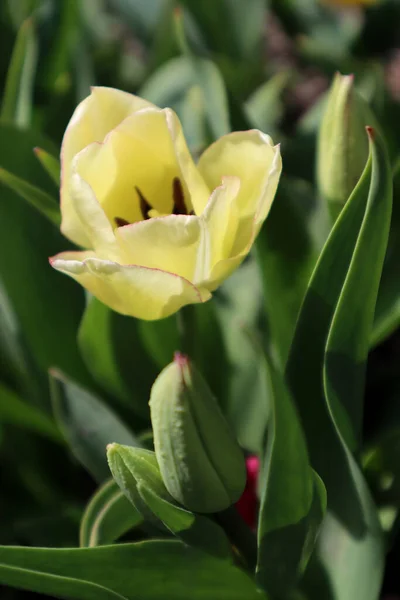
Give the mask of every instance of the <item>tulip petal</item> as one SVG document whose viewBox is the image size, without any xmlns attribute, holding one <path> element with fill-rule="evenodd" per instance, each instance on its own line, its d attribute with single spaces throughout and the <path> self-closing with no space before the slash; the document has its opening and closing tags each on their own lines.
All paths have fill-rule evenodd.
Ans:
<svg viewBox="0 0 400 600">
<path fill-rule="evenodd" d="M 281 160 L 279 146 L 273 146 L 270 138 L 261 132 L 254 130 L 247 132 L 236 132 L 222 137 L 205 151 L 201 157 L 198 166 L 199 170 L 210 187 L 221 186 L 214 191 L 204 212 L 204 217 L 210 232 L 211 266 L 207 287 L 212 291 L 232 272 L 236 269 L 248 253 L 270 209 L 278 184 L 281 171 Z M 240 188 L 233 182 L 240 179 Z"/>
<path fill-rule="evenodd" d="M 76 217 L 81 223 L 82 229 L 86 236 L 88 241 L 87 245 L 95 250 L 101 257 L 105 256 L 109 259 L 120 261 L 123 260 L 119 253 L 112 227 L 89 184 L 75 171 L 73 164 L 70 185 L 72 203 L 75 209 Z"/>
<path fill-rule="evenodd" d="M 145 199 L 146 204 L 160 214 L 171 214 L 174 210 L 174 189 L 177 179 L 182 191 L 182 200 L 179 210 L 185 213 L 190 213 L 192 209 L 191 198 L 184 175 L 181 170 L 175 145 L 169 126 L 170 109 L 161 110 L 153 108 L 139 111 L 124 120 L 108 134 L 102 143 L 93 143 L 76 156 L 76 169 L 84 180 L 89 184 L 111 223 L 115 224 L 115 218 L 120 218 L 130 223 L 146 219 L 148 212 L 141 209 L 141 198 Z"/>
<path fill-rule="evenodd" d="M 207 204 L 210 194 L 210 190 L 214 188 L 209 187 L 194 163 L 186 143 L 181 124 L 176 114 L 171 110 L 167 108 L 167 118 L 170 131 L 173 141 L 177 158 L 183 178 L 189 191 L 191 199 L 191 203 L 196 215 L 201 215 Z"/>
<path fill-rule="evenodd" d="M 214 190 L 202 215 L 209 233 L 209 249 L 211 258 L 210 262 L 212 266 L 219 261 L 230 256 L 236 239 L 239 221 L 239 216 L 237 204 L 237 200 L 240 190 L 241 181 L 236 177 L 230 176 L 222 178 L 222 184 Z"/>
<path fill-rule="evenodd" d="M 205 269 L 199 262 L 204 258 L 201 245 L 203 241 L 204 229 L 198 217 L 182 215 L 171 215 L 159 218 L 154 218 L 122 227 L 116 230 L 116 237 L 129 264 L 138 264 L 150 268 L 161 268 L 166 271 L 174 273 L 191 281 L 195 281 L 196 270 Z"/>
<path fill-rule="evenodd" d="M 94 87 L 90 96 L 83 100 L 76 109 L 69 123 L 63 139 L 61 151 L 61 163 L 62 167 L 61 180 L 62 225 L 61 229 L 64 235 L 79 245 L 88 247 L 89 241 L 80 221 L 77 217 L 70 195 L 68 184 L 71 173 L 71 167 L 73 159 L 77 153 L 93 142 L 102 142 L 107 134 L 128 116 L 144 108 L 153 107 L 152 104 L 136 96 L 112 88 L 100 87 Z"/>
<path fill-rule="evenodd" d="M 234 175 L 240 179 L 240 192 L 236 201 L 240 220 L 246 222 L 249 217 L 256 217 L 256 223 L 260 225 L 267 215 L 273 200 L 281 171 L 281 163 L 279 146 L 274 146 L 270 137 L 257 130 L 242 132 L 236 132 L 223 136 L 208 148 L 201 156 L 197 167 L 210 188 L 214 189 L 220 185 L 223 177 Z"/>
<path fill-rule="evenodd" d="M 122 266 L 116 263 L 96 258 L 86 252 L 67 252 L 55 256 L 50 261 L 54 268 L 72 277 L 107 306 L 120 313 L 146 320 L 155 320 L 169 316 L 187 304 L 206 302 L 212 295 L 205 288 L 198 288 L 182 277 L 157 269 L 152 269 L 136 265 Z"/>
</svg>

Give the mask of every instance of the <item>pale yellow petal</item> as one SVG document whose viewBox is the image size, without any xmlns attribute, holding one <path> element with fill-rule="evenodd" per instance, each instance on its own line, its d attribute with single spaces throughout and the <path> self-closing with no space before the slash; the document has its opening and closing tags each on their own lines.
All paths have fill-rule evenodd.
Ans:
<svg viewBox="0 0 400 600">
<path fill-rule="evenodd" d="M 251 244 L 250 244 L 247 252 L 243 251 L 240 255 L 223 260 L 216 263 L 210 273 L 207 287 L 211 292 L 218 288 L 224 280 L 228 278 L 240 265 L 246 257 L 248 252 L 251 248 Z"/>
<path fill-rule="evenodd" d="M 102 257 L 106 257 L 112 260 L 124 260 L 120 257 L 116 242 L 114 232 L 108 219 L 98 201 L 90 185 L 76 172 L 72 171 L 70 179 L 70 191 L 72 203 L 75 209 L 76 219 L 80 221 L 82 229 L 86 236 L 88 241 L 87 246 L 93 249 Z"/>
<path fill-rule="evenodd" d="M 151 269 L 136 265 L 122 266 L 116 263 L 95 258 L 87 258 L 83 260 L 65 259 L 61 254 L 51 260 L 52 267 L 72 277 L 107 306 L 120 313 L 146 320 L 154 320 L 169 316 L 187 304 L 206 302 L 211 296 L 207 290 L 198 288 L 185 279 L 176 275 L 156 269 Z"/>
<path fill-rule="evenodd" d="M 190 196 L 178 162 L 173 139 L 168 124 L 168 110 L 146 109 L 134 114 L 123 121 L 112 131 L 107 136 L 102 144 L 93 143 L 77 156 L 77 169 L 83 179 L 89 183 L 111 223 L 115 223 L 115 218 L 122 218 L 130 223 L 144 219 L 140 206 L 140 196 L 144 197 L 148 204 L 160 214 L 169 214 L 173 212 L 174 204 L 173 193 L 175 180 L 180 179 L 187 213 L 191 211 Z"/>
<path fill-rule="evenodd" d="M 201 156 L 198 165 L 199 170 L 209 187 L 213 189 L 220 185 L 224 176 L 235 176 L 239 178 L 241 185 L 237 205 L 242 220 L 259 213 L 260 217 L 265 217 L 271 205 L 275 192 L 271 183 L 268 189 L 268 198 L 264 195 L 267 179 L 272 176 L 276 185 L 278 181 L 281 168 L 278 146 L 274 146 L 270 137 L 257 130 L 242 132 L 236 132 L 223 136 L 208 148 Z M 260 210 L 260 201 L 263 206 Z"/>
<path fill-rule="evenodd" d="M 72 160 L 77 153 L 93 142 L 102 142 L 107 134 L 129 115 L 144 108 L 153 106 L 152 104 L 136 96 L 112 88 L 94 87 L 90 96 L 81 102 L 76 109 L 69 123 L 63 138 L 61 153 L 61 163 L 62 167 L 61 180 L 61 189 L 60 193 L 62 214 L 62 232 L 70 239 L 79 245 L 88 246 L 88 240 L 71 202 L 68 186 L 71 170 Z"/>
<path fill-rule="evenodd" d="M 182 176 L 189 191 L 191 199 L 191 203 L 196 215 L 200 215 L 206 206 L 213 187 L 208 186 L 206 182 L 197 168 L 189 151 L 186 143 L 181 124 L 176 114 L 171 110 L 167 108 L 167 118 L 174 145 L 177 158 Z"/>
<path fill-rule="evenodd" d="M 222 184 L 214 190 L 204 211 L 201 217 L 204 221 L 206 225 L 209 237 L 210 269 L 219 261 L 230 256 L 238 233 L 239 215 L 237 204 L 237 200 L 240 192 L 240 180 L 236 177 L 222 177 Z"/>
<path fill-rule="evenodd" d="M 273 146 L 270 138 L 257 131 L 232 133 L 221 138 L 204 153 L 199 162 L 199 169 L 203 174 L 209 185 L 217 185 L 222 179 L 223 185 L 215 190 L 204 212 L 211 239 L 210 243 L 212 260 L 209 274 L 208 289 L 213 290 L 237 268 L 249 252 L 262 224 L 270 209 L 277 187 L 281 170 L 281 162 L 279 146 Z M 239 179 L 240 187 L 236 183 Z M 234 173 L 235 177 L 228 175 Z"/>
<path fill-rule="evenodd" d="M 189 280 L 193 281 L 201 254 L 202 230 L 199 218 L 195 216 L 177 215 L 170 215 L 165 217 L 155 218 L 118 228 L 116 232 L 116 237 L 127 260 L 130 264 L 139 264 L 146 267 L 155 268 L 174 273 Z"/>
</svg>

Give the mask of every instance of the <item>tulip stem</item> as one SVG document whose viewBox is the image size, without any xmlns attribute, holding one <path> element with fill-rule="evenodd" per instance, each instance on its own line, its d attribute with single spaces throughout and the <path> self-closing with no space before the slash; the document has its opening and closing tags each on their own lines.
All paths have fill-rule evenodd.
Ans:
<svg viewBox="0 0 400 600">
<path fill-rule="evenodd" d="M 257 541 L 255 533 L 249 528 L 240 515 L 234 505 L 233 505 L 227 509 L 216 514 L 216 519 L 224 529 L 228 537 L 234 546 L 235 545 L 245 560 L 250 571 L 254 573 L 256 568 L 257 560 Z"/>
<path fill-rule="evenodd" d="M 177 313 L 178 329 L 181 347 L 180 346 L 179 350 L 193 359 L 195 338 L 196 324 L 195 319 L 196 317 L 193 305 L 186 305 Z"/>
</svg>

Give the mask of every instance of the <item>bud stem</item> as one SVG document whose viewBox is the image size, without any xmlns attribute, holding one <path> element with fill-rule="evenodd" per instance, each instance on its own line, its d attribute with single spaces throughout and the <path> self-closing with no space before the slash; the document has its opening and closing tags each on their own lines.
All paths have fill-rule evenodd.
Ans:
<svg viewBox="0 0 400 600">
<path fill-rule="evenodd" d="M 254 573 L 256 568 L 257 560 L 257 541 L 256 536 L 247 525 L 242 518 L 233 504 L 232 506 L 225 510 L 220 512 L 215 515 L 216 519 L 224 529 L 231 542 L 236 546 L 244 558 L 250 571 Z"/>
<path fill-rule="evenodd" d="M 180 310 L 177 314 L 178 329 L 180 338 L 180 347 L 179 349 L 182 353 L 187 354 L 190 358 L 194 358 L 194 353 L 196 330 L 195 311 L 193 305 L 187 305 L 180 309 Z"/>
</svg>

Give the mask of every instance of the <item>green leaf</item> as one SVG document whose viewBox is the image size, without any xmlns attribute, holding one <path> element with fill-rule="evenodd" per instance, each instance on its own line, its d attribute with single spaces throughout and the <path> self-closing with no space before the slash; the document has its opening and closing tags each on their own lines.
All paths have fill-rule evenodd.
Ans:
<svg viewBox="0 0 400 600">
<path fill-rule="evenodd" d="M 265 477 L 263 478 L 261 504 L 258 531 L 258 553 L 257 576 L 259 583 L 274 597 L 286 597 L 294 589 L 299 578 L 304 571 L 311 555 L 326 508 L 326 492 L 322 481 L 313 471 L 310 465 L 304 434 L 293 401 L 281 375 L 266 361 L 265 365 L 271 401 L 271 412 L 268 429 L 268 441 L 265 462 Z"/>
<path fill-rule="evenodd" d="M 58 187 L 60 184 L 60 176 L 61 168 L 59 159 L 55 157 L 50 153 L 41 148 L 37 147 L 33 149 L 36 157 L 54 182 Z"/>
<path fill-rule="evenodd" d="M 97 480 L 101 482 L 110 477 L 106 456 L 106 447 L 109 443 L 116 442 L 132 446 L 139 446 L 138 442 L 135 436 L 112 410 L 95 396 L 67 378 L 57 371 L 52 370 L 50 376 L 51 392 L 54 412 L 58 423 L 74 455 L 93 476 Z"/>
<path fill-rule="evenodd" d="M 80 529 L 80 547 L 90 547 L 109 544 L 115 541 L 124 534 L 134 527 L 140 524 L 143 520 L 142 516 L 127 499 L 117 485 L 114 480 L 110 480 L 100 486 L 89 502 L 82 517 Z"/>
<path fill-rule="evenodd" d="M 244 105 L 244 109 L 251 124 L 255 127 L 273 136 L 277 133 L 277 128 L 284 111 L 284 105 L 282 95 L 289 82 L 292 75 L 289 70 L 285 70 L 278 73 L 269 79 L 253 92 Z"/>
<path fill-rule="evenodd" d="M 398 159 L 394 168 L 393 177 L 394 190 L 393 191 L 393 211 L 387 251 L 380 285 L 375 314 L 374 326 L 371 337 L 371 345 L 374 346 L 382 342 L 398 328 L 400 324 L 400 279 L 398 276 L 398 267 L 400 259 L 400 159 Z"/>
<path fill-rule="evenodd" d="M 329 231 L 330 224 L 325 205 L 317 201 L 313 188 L 307 181 L 283 176 L 278 188 L 276 197 L 267 220 L 257 239 L 257 256 L 262 276 L 264 287 L 265 306 L 273 351 L 282 366 L 286 360 L 293 336 L 297 318 L 310 275 Z"/>
<path fill-rule="evenodd" d="M 309 284 L 299 317 L 287 366 L 287 379 L 302 420 L 312 465 L 325 482 L 328 495 L 328 514 L 318 540 L 320 568 L 324 571 L 325 586 L 319 589 L 311 575 L 307 591 L 311 600 L 322 596 L 336 600 L 350 600 L 356 596 L 369 600 L 377 600 L 380 589 L 383 565 L 382 537 L 376 510 L 360 470 L 348 447 L 356 448 L 357 431 L 362 406 L 349 407 L 350 390 L 356 393 L 356 402 L 363 385 L 365 353 L 365 336 L 370 334 L 374 306 L 388 233 L 391 207 L 390 174 L 382 139 L 370 135 L 370 157 L 362 177 L 335 224 L 321 254 Z M 340 388 L 332 356 L 326 353 L 326 345 L 328 350 L 353 356 L 353 362 L 348 361 L 340 375 Z M 358 324 L 356 330 L 348 319 L 348 314 Z M 360 316 L 355 315 L 355 306 L 361 312 Z M 354 337 L 350 341 L 347 331 Z M 368 269 L 369 277 L 364 276 Z"/>
<path fill-rule="evenodd" d="M 188 8 L 200 27 L 206 39 L 209 48 L 217 55 L 232 57 L 233 61 L 237 64 L 240 58 L 248 64 L 259 61 L 260 49 L 262 41 L 263 31 L 262 23 L 264 23 L 265 13 L 265 3 L 261 0 L 250 0 L 244 4 L 241 0 L 224 0 L 224 2 L 195 2 L 191 0 L 183 0 L 182 4 Z"/>
<path fill-rule="evenodd" d="M 225 85 L 219 70 L 215 64 L 208 60 L 190 56 L 183 56 L 169 60 L 158 69 L 147 81 L 140 91 L 139 95 L 159 106 L 169 106 L 177 111 L 182 120 L 184 131 L 193 129 L 190 120 L 194 116 L 188 114 L 189 111 L 183 110 L 182 100 L 193 87 L 198 88 L 201 92 L 201 98 L 196 97 L 197 108 L 196 113 L 204 113 L 204 117 L 210 132 L 211 139 L 214 140 L 227 133 L 231 130 Z M 192 150 L 198 152 L 199 148 L 191 144 Z"/>
<path fill-rule="evenodd" d="M 5 122 L 12 122 L 19 126 L 23 127 L 29 124 L 31 115 L 33 86 L 37 59 L 37 42 L 32 19 L 28 18 L 21 26 L 19 30 L 8 70 L 0 115 L 0 119 Z"/>
<path fill-rule="evenodd" d="M 153 0 L 153 2 L 149 3 L 145 0 L 136 0 L 134 3 L 126 0 L 111 0 L 111 3 L 123 19 L 127 21 L 131 27 L 133 27 L 136 33 L 149 38 L 153 35 L 160 18 L 165 0 Z"/>
<path fill-rule="evenodd" d="M 364 469 L 369 482 L 372 487 L 379 504 L 387 505 L 396 507 L 400 507 L 400 429 L 397 414 L 390 414 L 390 422 L 384 426 L 383 431 L 379 431 L 375 437 L 373 444 L 367 450 L 363 463 Z"/>
<path fill-rule="evenodd" d="M 0 255 L 0 278 L 24 336 L 30 354 L 35 363 L 45 371 L 52 366 L 58 367 L 79 381 L 90 385 L 90 379 L 80 356 L 76 341 L 76 332 L 84 306 L 84 291 L 68 278 L 53 270 L 48 263 L 48 257 L 70 246 L 51 223 L 11 190 L 0 183 L 0 234 L 3 251 Z M 51 194 L 54 189 L 46 174 L 39 167 L 31 149 L 38 145 L 54 153 L 54 147 L 41 135 L 30 131 L 22 131 L 10 125 L 0 124 L 0 166 L 35 186 Z"/>
<path fill-rule="evenodd" d="M 59 207 L 53 197 L 36 187 L 2 168 L 0 168 L 0 182 L 7 186 L 29 203 L 52 223 L 58 227 L 61 225 L 61 216 Z"/>
<path fill-rule="evenodd" d="M 123 598 L 129 600 L 159 600 L 169 598 L 176 600 L 187 600 L 189 590 L 191 600 L 262 600 L 262 596 L 250 577 L 226 561 L 217 559 L 187 546 L 180 541 L 153 541 L 92 548 L 69 549 L 24 548 L 0 546 L 0 583 L 18 588 L 75 600 L 114 600 Z"/>
<path fill-rule="evenodd" d="M 147 342 L 152 349 L 157 344 L 162 344 L 168 349 L 174 338 L 174 323 L 170 320 L 162 321 L 152 324 L 143 323 L 136 319 L 118 314 L 107 307 L 95 298 L 91 298 L 86 310 L 79 329 L 78 338 L 79 347 L 88 369 L 95 380 L 109 393 L 120 400 L 139 415 L 147 417 L 149 413 L 148 402 L 151 386 L 158 373 L 159 367 L 148 352 L 141 340 L 148 330 Z M 172 347 L 165 365 L 169 362 L 176 347 Z M 163 334 L 167 333 L 166 327 L 171 335 L 163 340 Z M 164 351 L 160 350 L 156 358 L 160 359 L 160 353 L 165 356 Z"/>
<path fill-rule="evenodd" d="M 232 553 L 230 543 L 222 528 L 212 520 L 204 516 L 193 513 L 179 506 L 174 505 L 158 495 L 148 487 L 144 485 L 139 485 L 138 490 L 143 500 L 147 505 L 156 517 L 160 519 L 170 531 L 188 545 L 195 547 L 217 557 L 232 560 Z"/>
<path fill-rule="evenodd" d="M 15 392 L 0 382 L 0 423 L 17 426 L 45 437 L 57 443 L 62 443 L 62 438 L 55 424 L 46 414 L 35 407 L 30 405 L 19 397 Z"/>
<path fill-rule="evenodd" d="M 59 5 L 58 19 L 54 24 L 52 30 L 52 45 L 50 50 L 47 54 L 46 77 L 45 76 L 47 86 L 52 91 L 59 93 L 64 91 L 70 87 L 70 71 L 73 53 L 76 49 L 76 45 L 79 39 L 80 27 L 80 8 L 78 0 L 70 0 L 71 1 Z"/>
<path fill-rule="evenodd" d="M 26 397 L 39 399 L 42 392 L 38 370 L 27 350 L 26 341 L 19 327 L 18 321 L 9 300 L 3 285 L 0 280 L 0 354 L 1 376 L 3 380 L 11 384 Z"/>
<path fill-rule="evenodd" d="M 192 60 L 192 67 L 200 87 L 203 93 L 206 117 L 210 128 L 212 139 L 215 140 L 231 131 L 228 107 L 228 103 L 224 81 L 218 68 L 212 61 L 197 58 Z"/>
<path fill-rule="evenodd" d="M 371 148 L 373 164 L 368 202 L 346 277 L 337 302 L 326 345 L 324 367 L 324 380 L 326 401 L 333 411 L 333 418 L 338 423 L 343 422 L 339 429 L 346 439 L 345 431 L 349 430 L 352 432 L 347 439 L 348 446 L 352 446 L 352 439 L 360 440 L 361 435 L 366 365 L 375 308 L 389 235 L 392 204 L 392 189 L 389 165 L 384 146 L 377 137 Z"/>
<path fill-rule="evenodd" d="M 256 330 L 260 323 L 263 301 L 261 279 L 256 261 L 251 255 L 246 261 L 216 292 L 214 301 L 216 315 L 221 331 L 222 339 L 212 351 L 216 353 L 219 344 L 224 348 L 224 353 L 210 361 L 214 363 L 208 367 L 207 380 L 215 381 L 218 373 L 220 391 L 224 392 L 217 398 L 222 398 L 222 406 L 225 416 L 235 432 L 241 446 L 252 452 L 261 452 L 264 445 L 269 403 L 262 356 L 249 338 L 248 332 Z M 226 363 L 218 370 L 222 355 Z M 215 369 L 214 380 L 210 371 L 212 365 Z M 211 386 L 214 393 L 218 391 Z M 251 288 L 252 294 L 247 293 Z"/>
</svg>

